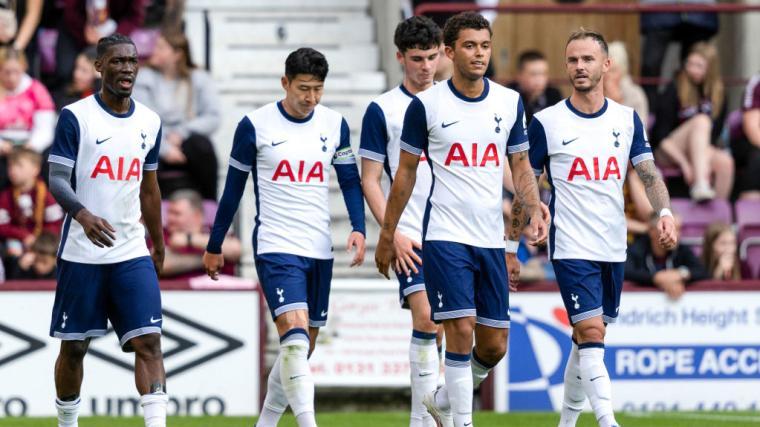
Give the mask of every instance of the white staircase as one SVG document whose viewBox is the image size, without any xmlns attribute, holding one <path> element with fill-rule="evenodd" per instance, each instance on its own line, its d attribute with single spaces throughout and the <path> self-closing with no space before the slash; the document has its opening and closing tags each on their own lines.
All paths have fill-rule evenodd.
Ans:
<svg viewBox="0 0 760 427">
<path fill-rule="evenodd" d="M 380 53 L 376 43 L 374 21 L 369 14 L 369 0 L 187 0 L 186 29 L 197 61 L 208 57 L 210 70 L 221 94 L 224 120 L 214 139 L 224 176 L 236 124 L 245 113 L 284 96 L 280 83 L 287 54 L 300 47 L 313 47 L 326 55 L 329 67 L 322 104 L 343 113 L 351 129 L 354 152 L 358 151 L 361 120 L 366 107 L 373 98 L 385 90 L 385 75 L 380 70 Z M 335 250 L 334 277 L 377 277 L 374 266 L 374 250 L 378 228 L 367 207 L 366 214 L 368 249 L 364 267 L 348 269 L 351 258 L 345 251 L 345 243 L 351 229 L 344 203 L 334 175 L 329 204 L 333 223 L 333 239 Z M 248 189 L 239 210 L 240 234 L 245 242 L 250 242 L 255 213 L 252 189 Z M 244 275 L 252 276 L 254 272 L 251 244 L 247 244 L 243 264 Z"/>
</svg>

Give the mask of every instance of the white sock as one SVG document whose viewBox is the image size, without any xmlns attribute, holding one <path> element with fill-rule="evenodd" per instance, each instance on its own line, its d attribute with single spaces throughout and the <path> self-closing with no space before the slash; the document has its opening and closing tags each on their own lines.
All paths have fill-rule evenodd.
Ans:
<svg viewBox="0 0 760 427">
<path fill-rule="evenodd" d="M 267 391 L 260 415 L 255 427 L 276 427 L 288 404 L 287 397 L 284 392 L 280 378 L 280 366 L 281 356 L 278 355 L 269 374 L 267 384 Z"/>
<path fill-rule="evenodd" d="M 594 347 L 581 345 L 579 348 L 579 363 L 583 389 L 590 401 L 600 427 L 609 427 L 617 425 L 613 412 L 612 403 L 611 382 L 604 361 L 604 348 L 602 343 Z"/>
<path fill-rule="evenodd" d="M 166 427 L 167 406 L 169 399 L 166 393 L 160 392 L 158 393 L 147 394 L 141 396 L 140 401 L 143 411 L 145 423 L 145 427 Z"/>
<path fill-rule="evenodd" d="M 436 333 L 429 333 L 413 330 L 409 353 L 412 402 L 411 406 L 410 427 L 425 427 L 430 425 L 435 426 L 434 421 L 422 403 L 423 397 L 435 391 L 438 383 L 439 369 L 439 362 L 436 341 Z"/>
<path fill-rule="evenodd" d="M 62 401 L 56 398 L 55 403 L 58 415 L 58 427 L 78 427 L 78 416 L 81 403 L 81 398 L 77 397 L 74 401 Z"/>
<path fill-rule="evenodd" d="M 314 383 L 308 361 L 309 339 L 308 333 L 305 329 L 297 328 L 289 331 L 281 337 L 280 370 L 280 378 L 283 390 L 289 404 L 296 418 L 299 427 L 317 427 L 314 412 Z"/>
<path fill-rule="evenodd" d="M 578 418 L 585 404 L 586 397 L 581 380 L 578 348 L 574 341 L 571 352 L 568 359 L 564 374 L 564 396 L 559 427 L 575 427 Z"/>
<path fill-rule="evenodd" d="M 473 390 L 480 386 L 480 385 L 488 376 L 493 367 L 493 366 L 481 360 L 476 354 L 473 349 L 471 368 L 473 384 Z M 445 384 L 436 395 L 436 406 L 441 409 L 446 410 L 451 407 L 449 400 L 448 391 Z"/>
<path fill-rule="evenodd" d="M 470 363 L 470 354 L 464 354 L 452 353 L 447 351 L 445 362 L 445 375 L 446 387 L 453 417 L 454 427 L 468 427 L 472 425 L 473 379 Z"/>
</svg>

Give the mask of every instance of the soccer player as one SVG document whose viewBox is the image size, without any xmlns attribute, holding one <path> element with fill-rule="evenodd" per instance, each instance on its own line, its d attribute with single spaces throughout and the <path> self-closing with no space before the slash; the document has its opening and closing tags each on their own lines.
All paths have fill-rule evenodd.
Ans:
<svg viewBox="0 0 760 427">
<path fill-rule="evenodd" d="M 404 79 L 402 84 L 379 96 L 368 107 L 363 120 L 359 154 L 362 158 L 362 184 L 367 202 L 378 223 L 382 225 L 387 201 L 381 184 L 384 170 L 391 182 L 399 164 L 401 130 L 405 112 L 414 95 L 432 86 L 437 66 L 442 35 L 441 29 L 430 18 L 414 16 L 398 24 L 395 31 L 394 42 L 398 50 L 396 56 L 404 71 Z M 439 362 L 436 337 L 439 327 L 431 320 L 430 307 L 425 290 L 425 283 L 421 256 L 422 222 L 426 201 L 430 191 L 432 176 L 425 159 L 421 157 L 416 174 L 417 178 L 410 202 L 404 210 L 394 237 L 394 247 L 396 255 L 395 271 L 399 282 L 399 296 L 402 307 L 411 309 L 413 328 L 409 352 L 411 387 L 411 408 L 410 427 L 421 427 L 435 425 L 422 402 L 424 396 L 434 392 L 438 386 Z"/>
<path fill-rule="evenodd" d="M 59 117 L 49 159 L 50 173 L 50 191 L 66 213 L 58 255 L 57 287 L 49 334 L 62 340 L 55 367 L 56 403 L 59 427 L 76 427 L 80 404 L 80 392 L 83 376 L 83 360 L 92 337 L 105 335 L 109 319 L 124 352 L 135 352 L 135 380 L 147 427 L 165 427 L 168 397 L 160 341 L 162 322 L 161 300 L 157 276 L 163 265 L 164 247 L 161 223 L 160 194 L 156 176 L 161 129 L 159 116 L 130 97 L 138 69 L 138 58 L 134 43 L 126 36 L 115 34 L 98 40 L 95 66 L 102 76 L 102 87 L 99 92 L 65 107 Z M 153 244 L 152 255 L 147 248 L 141 215 L 147 227 Z"/>
<path fill-rule="evenodd" d="M 427 296 L 435 322 L 443 322 L 447 347 L 445 355 L 445 386 L 423 400 L 427 409 L 439 425 L 472 426 L 472 393 L 505 354 L 509 322 L 507 276 L 501 202 L 504 158 L 508 154 L 513 172 L 519 176 L 530 173 L 531 180 L 516 180 L 518 197 L 529 211 L 535 239 L 544 239 L 546 226 L 539 207 L 537 186 L 527 156 L 528 145 L 522 103 L 517 93 L 484 78 L 491 54 L 491 29 L 487 20 L 477 13 L 465 12 L 449 18 L 443 31 L 446 55 L 453 61 L 453 78 L 417 94 L 410 103 L 404 119 L 398 168 L 387 204 L 381 233 L 376 252 L 376 263 L 380 272 L 388 278 L 388 269 L 396 257 L 394 238 L 399 219 L 413 191 L 420 157 L 424 152 L 433 177 L 423 220 L 423 261 Z M 447 415 L 451 412 L 453 424 Z"/>
<path fill-rule="evenodd" d="M 630 160 L 645 186 L 647 195 L 655 211 L 659 213 L 659 244 L 668 249 L 676 245 L 676 232 L 667 190 L 656 168 L 641 120 L 632 109 L 605 98 L 603 92 L 603 79 L 610 66 L 607 44 L 601 34 L 582 29 L 571 35 L 566 45 L 566 68 L 573 90 L 569 98 L 537 113 L 529 125 L 530 161 L 537 175 L 545 169 L 553 189 L 550 207 L 552 219 L 549 235 L 549 255 L 554 267 L 562 298 L 573 326 L 573 347 L 565 372 L 565 389 L 560 426 L 574 426 L 587 396 L 590 401 L 599 425 L 603 427 L 617 426 L 612 407 L 611 384 L 604 362 L 604 340 L 607 324 L 617 320 L 626 256 L 626 226 L 622 188 Z"/>
<path fill-rule="evenodd" d="M 308 361 L 320 328 L 326 324 L 333 259 L 328 196 L 330 171 L 334 166 L 353 229 L 347 241 L 347 250 L 357 248 L 351 266 L 362 264 L 365 251 L 364 203 L 359 173 L 351 147 L 348 124 L 340 114 L 319 104 L 329 64 L 321 53 L 311 48 L 301 48 L 288 55 L 285 64 L 285 75 L 280 79 L 286 96 L 283 100 L 268 104 L 246 115 L 239 123 L 234 136 L 226 183 L 204 257 L 204 265 L 210 277 L 215 280 L 224 262 L 220 248 L 239 204 L 249 172 L 253 174 L 257 213 L 253 235 L 254 255 L 258 275 L 280 338 L 280 352 L 269 375 L 266 396 L 257 427 L 275 427 L 286 407 L 290 405 L 300 427 L 316 426 L 314 407 L 314 384 Z"/>
</svg>

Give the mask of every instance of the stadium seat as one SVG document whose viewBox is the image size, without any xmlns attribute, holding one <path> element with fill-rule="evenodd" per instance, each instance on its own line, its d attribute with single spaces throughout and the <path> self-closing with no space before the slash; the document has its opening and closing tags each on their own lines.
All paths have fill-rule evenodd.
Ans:
<svg viewBox="0 0 760 427">
<path fill-rule="evenodd" d="M 739 254 L 742 261 L 748 268 L 753 278 L 760 278 L 760 200 L 738 200 L 735 205 L 736 218 L 739 247 Z"/>
<path fill-rule="evenodd" d="M 675 213 L 680 214 L 682 221 L 681 238 L 681 242 L 690 247 L 698 256 L 701 252 L 701 247 L 705 230 L 712 222 L 723 222 L 729 224 L 733 222 L 732 208 L 729 202 L 724 200 L 715 200 L 705 203 L 696 203 L 689 199 L 676 198 L 671 200 L 671 204 Z"/>
</svg>

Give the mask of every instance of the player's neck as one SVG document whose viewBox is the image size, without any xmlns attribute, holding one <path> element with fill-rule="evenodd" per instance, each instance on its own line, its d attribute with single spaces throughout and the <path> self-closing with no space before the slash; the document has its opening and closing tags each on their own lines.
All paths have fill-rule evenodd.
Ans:
<svg viewBox="0 0 760 427">
<path fill-rule="evenodd" d="M 570 102 L 575 109 L 585 114 L 594 114 L 603 108 L 605 101 L 605 99 L 601 83 L 589 92 L 581 92 L 574 90 L 570 98 Z"/>
<path fill-rule="evenodd" d="M 423 86 L 419 86 L 415 85 L 411 79 L 405 77 L 402 83 L 403 87 L 410 93 L 414 95 L 429 88 L 434 84 L 432 82 L 429 84 Z"/>
<path fill-rule="evenodd" d="M 312 113 L 310 112 L 308 113 L 304 115 L 304 114 L 298 112 L 289 106 L 287 99 L 283 99 L 280 103 L 287 114 L 292 117 L 299 120 L 304 119 L 305 119 Z"/>
<path fill-rule="evenodd" d="M 466 78 L 459 73 L 454 72 L 451 81 L 455 89 L 461 94 L 469 98 L 479 98 L 485 89 L 484 79 L 481 77 L 475 80 L 471 80 Z"/>
<path fill-rule="evenodd" d="M 109 109 L 118 114 L 124 114 L 128 112 L 130 108 L 131 102 L 130 97 L 121 97 L 114 94 L 107 90 L 103 87 L 99 93 L 100 97 L 103 102 Z"/>
</svg>

